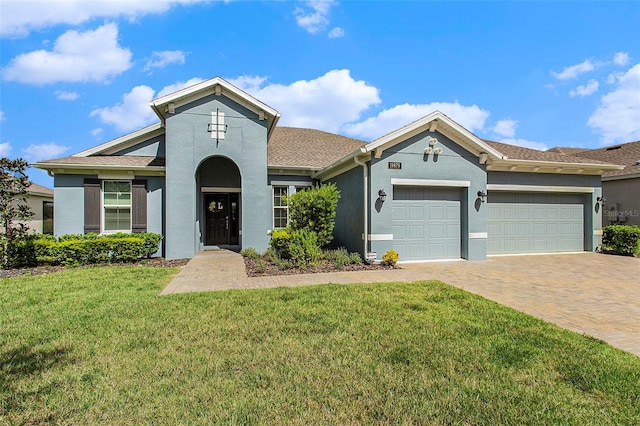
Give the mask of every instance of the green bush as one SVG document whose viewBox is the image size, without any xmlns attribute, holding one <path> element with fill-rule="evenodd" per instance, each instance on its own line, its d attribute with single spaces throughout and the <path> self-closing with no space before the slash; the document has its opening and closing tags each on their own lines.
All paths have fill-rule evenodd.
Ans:
<svg viewBox="0 0 640 426">
<path fill-rule="evenodd" d="M 244 257 L 245 257 L 253 259 L 257 259 L 262 258 L 260 254 L 256 249 L 252 247 L 247 247 L 249 248 L 241 249 L 240 254 Z"/>
<path fill-rule="evenodd" d="M 363 264 L 363 260 L 360 254 L 361 253 L 353 252 L 349 254 L 350 263 L 352 264 L 361 265 Z"/>
<path fill-rule="evenodd" d="M 612 225 L 603 227 L 602 248 L 603 250 L 612 252 L 623 255 L 629 255 L 640 254 L 640 228 L 636 226 L 624 225 Z"/>
<path fill-rule="evenodd" d="M 335 223 L 336 207 L 341 194 L 334 183 L 317 186 L 304 191 L 299 191 L 287 198 L 287 202 L 289 215 L 290 228 L 295 231 L 299 231 L 303 230 L 312 231 L 317 235 L 317 240 L 320 247 L 328 245 L 333 239 L 332 233 L 334 228 Z"/>
<path fill-rule="evenodd" d="M 37 261 L 34 244 L 35 237 L 31 235 L 23 235 L 9 241 L 7 247 L 8 262 L 7 267 L 10 268 L 31 267 L 36 265 Z"/>
<path fill-rule="evenodd" d="M 292 262 L 297 266 L 301 268 L 304 268 L 317 262 L 323 255 L 318 243 L 318 237 L 315 232 L 308 230 L 298 230 L 293 233 L 289 245 L 289 255 Z"/>
<path fill-rule="evenodd" d="M 335 267 L 341 269 L 350 264 L 351 264 L 350 256 L 348 252 L 343 246 L 339 248 L 334 250 L 329 250 L 325 251 L 324 255 L 325 259 L 332 263 Z"/>
<path fill-rule="evenodd" d="M 56 239 L 49 236 L 39 236 L 34 242 L 34 253 L 39 263 L 67 265 L 66 266 L 113 262 L 129 262 L 144 258 L 148 258 L 157 252 L 163 236 L 159 234 L 149 233 L 118 233 L 109 235 L 87 234 L 66 234 Z"/>
<path fill-rule="evenodd" d="M 399 259 L 399 255 L 395 250 L 391 249 L 390 249 L 382 256 L 382 260 L 384 264 L 391 266 L 395 266 L 395 265 Z"/>
<path fill-rule="evenodd" d="M 289 249 L 292 237 L 292 232 L 288 229 L 279 229 L 273 231 L 271 235 L 270 246 L 274 249 L 277 256 L 283 259 L 290 259 L 291 257 Z"/>
</svg>

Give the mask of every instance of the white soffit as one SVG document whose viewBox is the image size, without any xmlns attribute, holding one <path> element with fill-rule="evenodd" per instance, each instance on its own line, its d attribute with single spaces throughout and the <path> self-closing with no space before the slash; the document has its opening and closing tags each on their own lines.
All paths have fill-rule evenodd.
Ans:
<svg viewBox="0 0 640 426">
<path fill-rule="evenodd" d="M 544 192 L 567 193 L 594 193 L 595 189 L 592 187 L 560 186 L 548 186 L 528 185 L 506 184 L 487 184 L 487 191 L 503 191 L 526 192 Z"/>
</svg>

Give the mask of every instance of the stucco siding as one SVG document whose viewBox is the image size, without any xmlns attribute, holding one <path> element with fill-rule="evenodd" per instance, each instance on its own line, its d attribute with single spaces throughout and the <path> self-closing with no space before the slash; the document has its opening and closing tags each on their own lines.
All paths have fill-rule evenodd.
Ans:
<svg viewBox="0 0 640 426">
<path fill-rule="evenodd" d="M 342 246 L 351 252 L 358 252 L 365 256 L 362 235 L 364 232 L 364 204 L 363 171 L 362 167 L 358 166 L 348 171 L 329 180 L 329 182 L 335 183 L 340 192 L 340 199 L 337 204 L 335 226 L 333 233 L 334 238 L 332 245 L 338 247 Z"/>
<path fill-rule="evenodd" d="M 97 178 L 97 175 L 64 175 L 56 174 L 54 178 L 54 231 L 56 235 L 60 235 L 77 233 L 80 234 L 84 232 L 84 178 Z"/>
<path fill-rule="evenodd" d="M 113 155 L 126 155 L 143 156 L 158 157 L 162 158 L 165 157 L 165 135 L 163 134 L 139 143 L 133 146 L 114 153 Z"/>
<path fill-rule="evenodd" d="M 212 156 L 221 156 L 233 161 L 241 172 L 241 204 L 240 241 L 242 247 L 253 247 L 260 251 L 265 250 L 268 244 L 268 232 L 271 228 L 271 191 L 267 183 L 267 136 L 266 121 L 260 121 L 256 114 L 223 96 L 211 95 L 176 109 L 176 114 L 169 115 L 166 121 L 166 139 L 171 142 L 166 145 L 167 164 L 166 169 L 166 257 L 171 258 L 191 258 L 202 245 L 199 205 L 196 182 L 196 174 L 203 161 Z M 227 129 L 224 139 L 216 141 L 207 130 L 212 111 L 224 112 Z"/>
<path fill-rule="evenodd" d="M 29 233 L 38 233 L 38 234 L 43 232 L 43 202 L 46 201 L 52 202 L 54 197 L 47 197 L 36 195 L 29 195 L 27 198 L 27 204 L 31 210 L 34 214 L 25 224 L 29 229 Z"/>
<path fill-rule="evenodd" d="M 486 188 L 486 174 L 484 165 L 479 164 L 478 157 L 463 148 L 440 133 L 425 131 L 385 150 L 379 159 L 371 158 L 371 170 L 369 200 L 371 208 L 370 233 L 374 235 L 393 235 L 393 189 L 392 179 L 417 179 L 427 181 L 469 181 L 469 186 L 461 187 L 462 194 L 460 223 L 461 243 L 461 258 L 473 260 L 481 260 L 486 258 L 486 238 L 477 238 L 478 235 L 485 235 L 487 231 L 487 210 L 477 197 L 477 192 Z M 371 251 L 377 252 L 378 258 L 393 246 L 393 240 L 376 240 L 370 242 Z M 433 148 L 442 148 L 443 152 L 438 155 L 424 153 L 429 144 L 430 137 L 434 137 L 439 141 Z M 381 188 L 388 195 L 385 202 L 379 201 L 378 192 Z M 401 162 L 401 169 L 389 169 L 389 162 Z"/>
<path fill-rule="evenodd" d="M 640 226 L 640 178 L 633 178 L 631 179 L 626 179 L 606 181 L 602 182 L 602 190 L 607 203 L 604 208 L 603 221 L 604 226 L 614 223 L 618 223 L 626 225 L 635 225 Z M 614 221 L 615 218 L 618 222 Z"/>
</svg>

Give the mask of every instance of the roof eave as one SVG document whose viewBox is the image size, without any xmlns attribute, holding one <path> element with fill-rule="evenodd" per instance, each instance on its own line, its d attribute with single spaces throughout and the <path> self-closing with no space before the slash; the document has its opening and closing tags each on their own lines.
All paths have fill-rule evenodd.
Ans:
<svg viewBox="0 0 640 426">
<path fill-rule="evenodd" d="M 99 154 L 111 150 L 116 147 L 135 141 L 141 141 L 158 135 L 164 133 L 164 129 L 163 124 L 160 122 L 145 127 L 94 147 L 71 155 L 71 157 L 86 157 Z"/>
</svg>

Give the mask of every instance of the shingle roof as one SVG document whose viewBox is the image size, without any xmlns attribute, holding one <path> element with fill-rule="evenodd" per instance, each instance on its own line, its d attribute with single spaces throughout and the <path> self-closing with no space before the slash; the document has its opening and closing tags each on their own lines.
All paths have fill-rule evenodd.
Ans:
<svg viewBox="0 0 640 426">
<path fill-rule="evenodd" d="M 549 149 L 545 152 L 551 152 L 558 153 L 564 155 L 574 155 L 579 152 L 581 152 L 587 150 L 586 148 L 566 147 L 556 147 Z"/>
<path fill-rule="evenodd" d="M 510 159 L 515 160 L 527 160 L 534 161 L 582 164 L 609 164 L 604 161 L 599 161 L 594 159 L 577 157 L 572 155 L 564 155 L 554 152 L 536 150 L 489 140 L 483 140 L 501 153 L 505 155 Z"/>
<path fill-rule="evenodd" d="M 613 177 L 640 174 L 640 164 L 636 164 L 640 159 L 640 141 L 636 141 L 592 150 L 587 150 L 574 154 L 575 156 L 608 162 L 626 166 L 623 170 L 606 171 L 602 177 Z"/>
<path fill-rule="evenodd" d="M 165 160 L 166 159 L 148 156 L 140 156 L 121 155 L 117 156 L 100 156 L 78 157 L 67 157 L 49 160 L 40 161 L 38 164 L 47 165 L 62 165 L 107 166 L 143 167 L 161 167 L 165 166 Z"/>
<path fill-rule="evenodd" d="M 348 155 L 366 144 L 366 142 L 318 130 L 302 128 L 284 127 L 276 127 L 268 144 L 268 165 L 274 167 L 278 166 L 289 167 L 307 167 L 313 169 L 321 169 Z"/>
<path fill-rule="evenodd" d="M 38 195 L 47 195 L 52 196 L 55 194 L 54 193 L 53 189 L 48 188 L 35 183 L 31 183 L 29 186 L 28 191 L 30 193 Z"/>
</svg>

